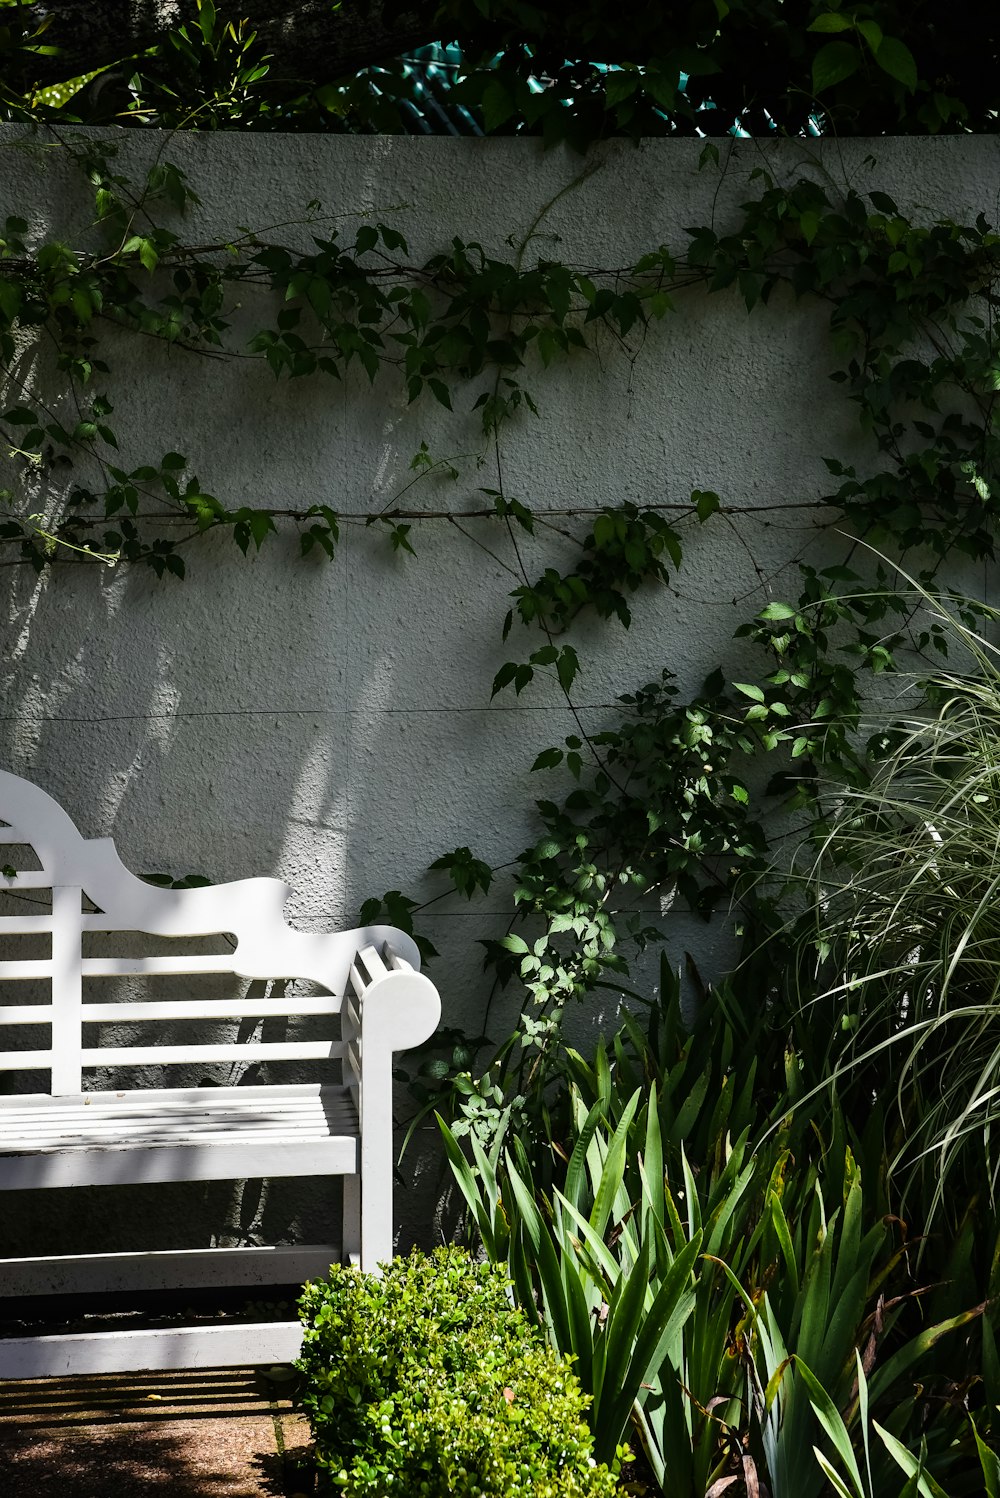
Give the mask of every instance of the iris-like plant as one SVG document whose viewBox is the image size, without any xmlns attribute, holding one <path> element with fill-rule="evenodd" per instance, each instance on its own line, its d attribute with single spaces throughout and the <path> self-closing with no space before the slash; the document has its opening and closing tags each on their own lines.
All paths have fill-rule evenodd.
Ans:
<svg viewBox="0 0 1000 1498">
<path fill-rule="evenodd" d="M 520 1304 L 543 1325 L 551 1344 L 572 1357 L 591 1405 L 596 1455 L 611 1457 L 626 1438 L 641 1445 L 660 1490 L 678 1498 L 769 1490 L 773 1498 L 824 1498 L 835 1485 L 821 1443 L 825 1417 L 834 1410 L 856 1461 L 867 1448 L 872 1418 L 889 1434 L 866 1461 L 879 1491 L 890 1491 L 900 1451 L 919 1469 L 924 1486 L 979 1465 L 958 1388 L 976 1387 L 978 1366 L 990 1390 L 991 1329 L 977 1339 L 982 1309 L 968 1265 L 971 1224 L 964 1228 L 945 1283 L 926 1302 L 909 1274 L 912 1245 L 900 1225 L 872 1208 L 849 1139 L 856 1137 L 827 1091 L 801 1105 L 798 1060 L 760 1014 L 748 1022 L 757 1044 L 748 1045 L 739 1012 L 747 997 L 731 986 L 709 996 L 692 1033 L 680 1024 L 679 987 L 667 978 L 645 1033 L 633 1017 L 591 1063 L 571 1053 L 571 1116 L 555 1149 L 555 1184 L 543 1190 L 519 1140 L 487 1150 L 471 1135 L 471 1162 L 445 1127 L 450 1162 L 489 1258 L 507 1268 Z"/>
</svg>

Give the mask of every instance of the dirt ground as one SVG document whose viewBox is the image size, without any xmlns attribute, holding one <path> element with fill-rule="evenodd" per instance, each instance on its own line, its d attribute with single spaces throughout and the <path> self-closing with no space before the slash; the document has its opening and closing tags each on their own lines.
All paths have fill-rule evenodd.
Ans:
<svg viewBox="0 0 1000 1498">
<path fill-rule="evenodd" d="M 285 1386 L 247 1369 L 36 1380 L 0 1384 L 0 1493 L 3 1498 L 206 1498 L 281 1498 L 309 1492 L 306 1425 L 292 1408 Z"/>
</svg>

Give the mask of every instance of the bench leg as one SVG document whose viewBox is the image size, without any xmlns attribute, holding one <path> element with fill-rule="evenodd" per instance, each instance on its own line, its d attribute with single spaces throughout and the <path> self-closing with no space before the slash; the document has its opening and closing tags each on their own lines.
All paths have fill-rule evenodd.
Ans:
<svg viewBox="0 0 1000 1498">
<path fill-rule="evenodd" d="M 344 1260 L 357 1268 L 361 1265 L 361 1184 L 360 1177 L 356 1175 L 344 1175 L 343 1180 L 343 1218 L 342 1239 Z"/>
</svg>

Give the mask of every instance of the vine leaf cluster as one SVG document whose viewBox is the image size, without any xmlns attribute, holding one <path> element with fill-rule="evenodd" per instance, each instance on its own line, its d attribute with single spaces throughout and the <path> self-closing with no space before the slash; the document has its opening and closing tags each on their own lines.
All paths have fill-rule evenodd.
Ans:
<svg viewBox="0 0 1000 1498">
<path fill-rule="evenodd" d="M 624 953 L 662 936 L 645 914 L 652 899 L 680 900 L 706 918 L 721 906 L 734 912 L 750 951 L 767 935 L 777 961 L 781 883 L 774 884 L 773 812 L 781 805 L 798 816 L 801 840 L 822 836 L 830 787 L 864 783 L 885 747 L 885 735 L 866 743 L 858 734 L 871 678 L 948 651 L 948 634 L 937 621 L 925 626 L 897 568 L 912 565 L 919 589 L 940 592 L 940 566 L 953 554 L 989 563 L 995 556 L 1000 460 L 995 414 L 1000 368 L 995 326 L 1000 282 L 1000 237 L 981 215 L 974 225 L 911 223 L 882 192 L 836 198 L 811 179 L 783 188 L 761 173 L 763 188 L 731 235 L 693 228 L 686 263 L 703 268 L 710 292 L 740 292 L 749 312 L 766 306 L 779 285 L 828 304 L 831 347 L 839 360 L 830 377 L 856 409 L 859 427 L 870 439 L 874 460 L 866 473 L 829 455 L 824 461 L 835 485 L 823 498 L 834 524 L 856 539 L 846 561 L 819 568 L 800 562 L 798 594 L 773 599 L 735 631 L 757 647 L 760 670 L 755 681 L 728 684 L 721 668 L 711 672 L 699 697 L 680 703 L 669 675 L 624 699 L 620 726 L 585 740 L 578 733 L 537 755 L 534 771 L 567 770 L 574 784 L 566 795 L 536 802 L 544 835 L 517 860 L 514 885 L 517 916 L 509 935 L 488 947 L 487 960 L 500 983 L 518 981 L 530 1000 L 515 1033 L 502 1043 L 478 1083 L 468 1074 L 457 1088 L 458 1128 L 490 1136 L 515 1109 L 523 1127 L 547 1127 L 545 1083 L 565 1066 L 562 1022 L 570 1003 L 628 982 Z M 628 628 L 629 588 L 665 580 L 660 553 L 638 578 L 619 566 L 613 598 L 603 586 L 576 591 L 591 562 L 585 543 L 581 564 L 563 580 L 550 572 L 514 593 L 521 621 L 550 636 L 585 607 Z M 504 667 L 493 688 L 523 690 L 539 653 Z M 644 517 L 624 506 L 615 522 L 621 537 Z M 977 607 L 955 596 L 950 607 L 975 627 Z M 694 497 L 703 520 L 720 508 L 717 495 Z M 454 887 L 471 897 L 475 892 L 455 867 Z"/>
<path fill-rule="evenodd" d="M 84 558 L 88 550 L 183 577 L 183 547 L 207 530 L 228 530 L 244 551 L 277 533 L 279 520 L 298 526 L 304 554 L 318 549 L 333 557 L 340 519 L 320 505 L 297 511 L 232 505 L 203 489 L 187 454 L 167 454 L 126 467 L 114 458 L 121 448 L 108 395 L 95 387 L 112 376 L 99 336 L 110 325 L 203 355 L 260 358 L 279 380 L 324 376 L 340 381 L 354 364 L 373 382 L 386 368 L 401 376 L 411 403 L 426 392 L 451 411 L 455 389 L 482 386 L 473 398 L 486 443 L 520 411 L 539 412 L 524 376 L 530 362 L 544 369 L 557 358 L 589 349 L 596 326 L 609 326 L 618 338 L 668 310 L 661 287 L 675 267 L 664 251 L 638 266 L 595 275 L 547 260 L 525 269 L 456 238 L 448 251 L 412 266 L 404 236 L 390 225 L 362 223 L 349 243 L 312 208 L 313 250 L 306 253 L 248 231 L 228 244 L 190 245 L 154 217 L 163 209 L 177 216 L 200 201 L 181 169 L 160 158 L 135 189 L 116 167 L 110 148 L 66 141 L 93 188 L 95 217 L 105 243 L 88 252 L 57 240 L 28 251 L 26 220 L 11 214 L 0 237 L 0 355 L 12 385 L 17 341 L 27 335 L 51 337 L 78 417 L 71 425 L 31 402 L 29 392 L 0 416 L 0 429 L 32 493 L 40 474 L 50 476 L 86 455 L 100 470 L 107 486 L 75 485 L 66 512 L 41 532 L 10 488 L 0 539 L 36 567 Z M 251 287 L 262 294 L 272 319 L 234 347 L 233 307 Z M 412 552 L 408 523 L 388 520 L 393 546 Z M 517 516 L 516 502 L 499 495 L 497 508 Z"/>
</svg>

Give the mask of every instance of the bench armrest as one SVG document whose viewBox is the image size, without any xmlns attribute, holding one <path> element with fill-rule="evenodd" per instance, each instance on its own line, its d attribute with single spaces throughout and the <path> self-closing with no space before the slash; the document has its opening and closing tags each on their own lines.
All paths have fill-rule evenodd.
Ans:
<svg viewBox="0 0 1000 1498">
<path fill-rule="evenodd" d="M 429 1039 L 440 1021 L 440 999 L 435 985 L 386 945 L 381 956 L 373 946 L 360 949 L 351 968 L 351 993 L 344 997 L 343 1018 L 345 1079 L 357 1099 L 360 1134 L 360 1268 L 377 1274 L 379 1265 L 390 1261 L 393 1251 L 393 1178 L 394 1152 L 392 1102 L 392 1054 L 409 1049 Z"/>
<path fill-rule="evenodd" d="M 363 948 L 357 955 L 351 969 L 351 984 L 357 997 L 356 1009 L 362 1045 L 362 1057 L 370 1048 L 390 1054 L 413 1048 L 430 1038 L 440 1022 L 441 1004 L 436 987 L 426 976 L 417 972 L 409 962 L 386 945 L 382 956 L 372 947 Z"/>
</svg>

